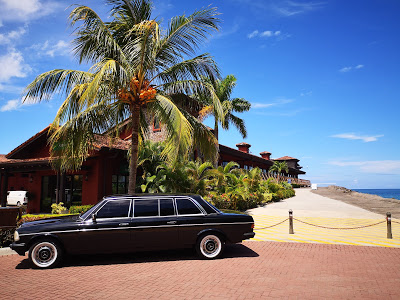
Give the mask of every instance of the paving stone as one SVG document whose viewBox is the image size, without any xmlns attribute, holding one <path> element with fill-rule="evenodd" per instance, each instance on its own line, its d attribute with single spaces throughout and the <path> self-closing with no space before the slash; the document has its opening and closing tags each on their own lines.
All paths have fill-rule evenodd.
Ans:
<svg viewBox="0 0 400 300">
<path fill-rule="evenodd" d="M 305 299 L 378 299 L 400 299 L 400 248 L 295 243 L 273 242 L 246 242 L 242 244 L 227 246 L 225 258 L 212 261 L 199 260 L 191 251 L 174 251 L 117 255 L 80 256 L 68 258 L 62 267 L 48 270 L 31 269 L 26 257 L 12 255 L 0 257 L 0 299 L 125 299 L 129 298 L 142 299 L 274 299 L 278 298 Z"/>
</svg>

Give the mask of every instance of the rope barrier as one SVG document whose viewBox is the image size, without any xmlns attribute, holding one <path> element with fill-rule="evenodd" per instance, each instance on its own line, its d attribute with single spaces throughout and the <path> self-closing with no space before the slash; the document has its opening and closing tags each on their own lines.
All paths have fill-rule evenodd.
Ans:
<svg viewBox="0 0 400 300">
<path fill-rule="evenodd" d="M 260 230 L 274 227 L 283 223 L 287 221 L 289 218 L 286 218 L 286 219 L 276 224 L 269 226 L 260 228 L 256 228 L 253 230 Z"/>
<path fill-rule="evenodd" d="M 292 218 L 295 220 L 308 225 L 317 227 L 326 229 L 343 230 L 347 230 L 358 229 L 375 226 L 386 222 L 386 220 L 378 222 L 377 223 L 360 226 L 354 227 L 332 227 L 324 226 L 313 224 L 300 220 L 296 218 Z"/>
<path fill-rule="evenodd" d="M 399 221 L 391 220 L 391 222 L 392 222 L 400 224 L 400 222 Z"/>
</svg>

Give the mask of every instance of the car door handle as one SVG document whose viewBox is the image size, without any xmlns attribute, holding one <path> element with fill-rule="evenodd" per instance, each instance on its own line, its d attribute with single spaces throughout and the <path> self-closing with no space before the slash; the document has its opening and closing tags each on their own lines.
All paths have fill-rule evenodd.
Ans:
<svg viewBox="0 0 400 300">
<path fill-rule="evenodd" d="M 167 224 L 176 224 L 178 222 L 176 221 L 168 221 Z"/>
<path fill-rule="evenodd" d="M 128 223 L 119 223 L 119 226 L 127 226 L 130 224 Z"/>
</svg>

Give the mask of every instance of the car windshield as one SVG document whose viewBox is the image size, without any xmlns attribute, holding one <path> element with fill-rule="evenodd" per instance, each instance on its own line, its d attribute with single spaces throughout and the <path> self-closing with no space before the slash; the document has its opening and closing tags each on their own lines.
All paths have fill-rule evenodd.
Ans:
<svg viewBox="0 0 400 300">
<path fill-rule="evenodd" d="M 104 200 L 100 202 L 96 205 L 91 208 L 87 211 L 81 215 L 80 216 L 81 219 L 84 220 L 94 212 L 92 211 L 95 211 L 99 205 L 101 205 L 104 201 Z"/>
</svg>

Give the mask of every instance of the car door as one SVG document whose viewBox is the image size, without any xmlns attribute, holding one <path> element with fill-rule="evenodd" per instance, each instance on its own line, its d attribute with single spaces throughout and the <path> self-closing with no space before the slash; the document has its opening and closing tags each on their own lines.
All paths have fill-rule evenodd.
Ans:
<svg viewBox="0 0 400 300">
<path fill-rule="evenodd" d="M 132 236 L 135 249 L 140 250 L 151 250 L 172 249 L 177 248 L 178 236 L 177 218 L 176 216 L 173 198 L 167 198 L 153 197 L 155 198 L 141 199 L 139 198 L 134 200 L 134 206 L 132 222 L 133 231 Z"/>
<path fill-rule="evenodd" d="M 104 205 L 99 208 L 95 213 L 96 217 L 95 220 L 91 219 L 85 222 L 80 230 L 80 242 L 82 246 L 82 252 L 91 253 L 105 253 L 126 252 L 133 251 L 130 225 L 131 217 L 130 218 L 131 208 L 131 199 L 119 199 L 117 200 L 113 200 L 105 201 Z"/>
<path fill-rule="evenodd" d="M 196 242 L 199 232 L 206 228 L 206 215 L 202 208 L 198 204 L 194 199 L 187 197 L 180 197 L 175 199 L 178 216 L 177 220 L 179 227 L 179 243 L 186 247 L 194 245 Z"/>
</svg>

